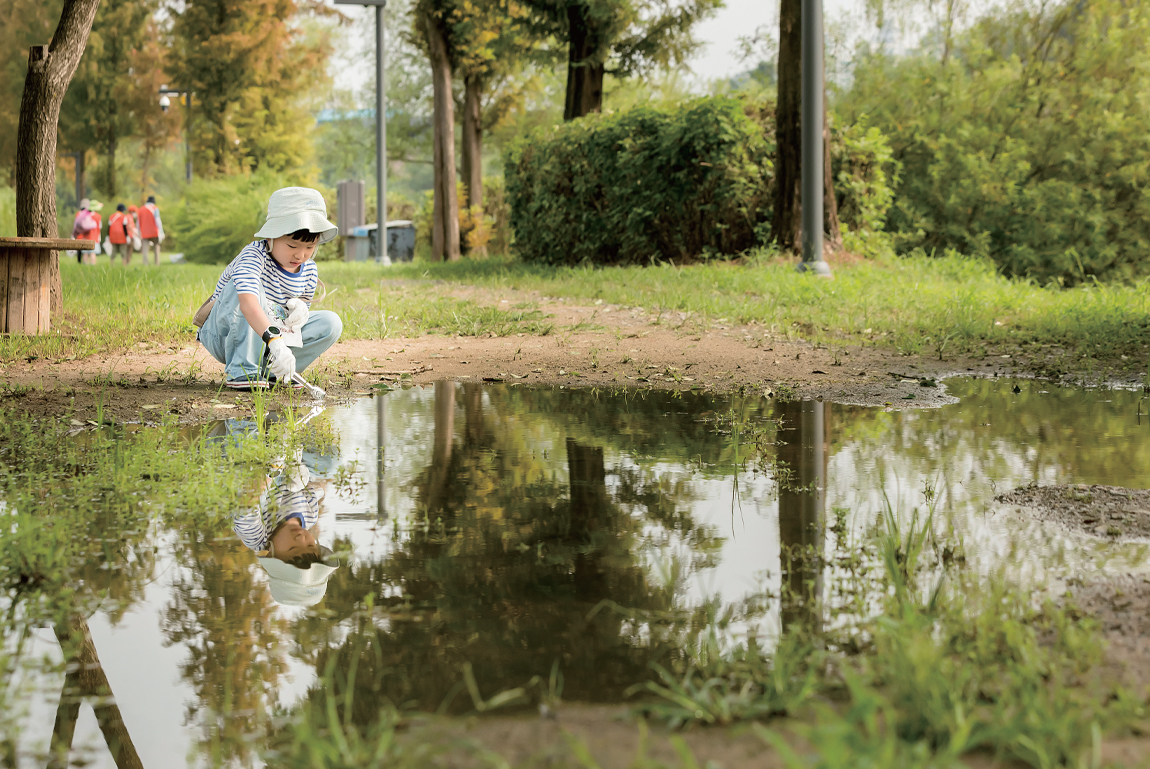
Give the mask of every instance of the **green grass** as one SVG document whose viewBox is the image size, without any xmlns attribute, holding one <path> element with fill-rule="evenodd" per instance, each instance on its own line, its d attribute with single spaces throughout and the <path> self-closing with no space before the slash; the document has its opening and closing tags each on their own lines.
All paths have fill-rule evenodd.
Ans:
<svg viewBox="0 0 1150 769">
<path fill-rule="evenodd" d="M 547 268 L 502 258 L 444 264 L 421 262 L 384 269 L 372 264 L 320 263 L 320 273 L 330 293 L 317 307 L 341 314 L 347 339 L 382 339 L 434 333 L 468 335 L 550 334 L 555 328 L 530 300 L 503 310 L 449 295 L 454 286 L 531 290 L 547 296 L 646 308 L 660 323 L 692 333 L 716 324 L 751 324 L 782 339 L 804 339 L 833 346 L 861 343 L 940 358 L 1010 354 L 1016 359 L 1035 359 L 1053 373 L 1110 369 L 1143 370 L 1150 327 L 1150 285 L 1095 284 L 1064 291 L 1003 278 L 984 263 L 956 256 L 879 259 L 837 269 L 833 282 L 798 275 L 790 265 L 752 259 L 746 266 L 716 263 L 684 267 Z M 65 316 L 54 321 L 54 334 L 35 338 L 16 336 L 0 339 L 0 361 L 32 357 L 56 359 L 122 351 L 140 342 L 183 345 L 194 339 L 189 315 L 211 291 L 221 266 L 165 265 L 159 270 L 81 267 L 64 260 Z"/>
</svg>

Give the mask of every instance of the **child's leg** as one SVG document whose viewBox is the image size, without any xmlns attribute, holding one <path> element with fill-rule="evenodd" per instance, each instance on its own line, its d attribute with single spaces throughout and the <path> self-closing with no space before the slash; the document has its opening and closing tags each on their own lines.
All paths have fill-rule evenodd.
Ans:
<svg viewBox="0 0 1150 769">
<path fill-rule="evenodd" d="M 296 358 L 296 365 L 297 371 L 302 371 L 312 363 L 338 340 L 342 332 L 342 322 L 338 315 L 331 311 L 315 311 L 310 313 L 309 319 L 302 329 L 302 348 L 290 348 Z"/>
<path fill-rule="evenodd" d="M 239 306 L 239 296 L 234 281 L 229 282 L 217 299 L 207 320 L 199 331 L 198 338 L 213 358 L 225 365 L 227 381 L 241 380 L 266 381 L 266 374 L 261 375 L 260 365 L 264 344 L 248 323 Z"/>
</svg>

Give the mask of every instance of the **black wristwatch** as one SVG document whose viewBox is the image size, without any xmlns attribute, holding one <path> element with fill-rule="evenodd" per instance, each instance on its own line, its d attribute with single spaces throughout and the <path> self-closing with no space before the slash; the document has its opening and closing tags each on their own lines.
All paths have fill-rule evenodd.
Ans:
<svg viewBox="0 0 1150 769">
<path fill-rule="evenodd" d="M 269 326 L 263 333 L 261 337 L 263 342 L 267 345 L 271 340 L 281 336 L 281 330 L 277 327 L 273 326 Z"/>
</svg>

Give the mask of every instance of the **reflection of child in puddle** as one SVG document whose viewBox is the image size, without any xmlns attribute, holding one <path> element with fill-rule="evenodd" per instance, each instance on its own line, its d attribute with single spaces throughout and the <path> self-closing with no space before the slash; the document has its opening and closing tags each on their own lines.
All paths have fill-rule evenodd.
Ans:
<svg viewBox="0 0 1150 769">
<path fill-rule="evenodd" d="M 310 474 L 298 456 L 287 463 L 283 474 L 269 481 L 256 509 L 236 517 L 233 528 L 245 545 L 254 551 L 268 574 L 272 597 L 278 602 L 286 605 L 309 606 L 321 600 L 326 592 L 327 581 L 338 566 L 332 558 L 332 551 L 318 543 L 319 502 L 324 493 L 321 487 L 309 486 Z"/>
</svg>

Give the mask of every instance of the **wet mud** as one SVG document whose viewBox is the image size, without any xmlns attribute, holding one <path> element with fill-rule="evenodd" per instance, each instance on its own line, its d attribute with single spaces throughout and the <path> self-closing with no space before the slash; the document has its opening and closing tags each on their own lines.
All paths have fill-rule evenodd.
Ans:
<svg viewBox="0 0 1150 769">
<path fill-rule="evenodd" d="M 1028 485 L 997 496 L 996 502 L 1020 507 L 1026 512 L 1044 520 L 1053 521 L 1075 532 L 1117 540 L 1150 539 L 1150 490 L 1101 485 L 1072 484 L 1068 485 Z"/>
</svg>

